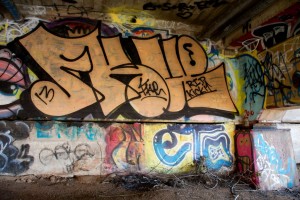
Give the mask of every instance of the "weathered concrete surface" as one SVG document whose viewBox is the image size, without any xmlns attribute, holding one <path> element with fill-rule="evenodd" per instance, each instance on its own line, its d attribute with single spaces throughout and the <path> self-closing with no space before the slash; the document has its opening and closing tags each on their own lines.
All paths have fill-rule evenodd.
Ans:
<svg viewBox="0 0 300 200">
<path fill-rule="evenodd" d="M 260 116 L 258 116 L 258 119 L 260 123 L 300 123 L 300 107 L 298 106 L 295 106 L 291 107 L 278 108 L 270 109 L 266 109 L 262 110 Z"/>
<path fill-rule="evenodd" d="M 278 128 L 279 129 L 290 129 L 293 148 L 295 156 L 295 159 L 296 163 L 300 163 L 300 141 L 299 137 L 300 131 L 300 107 L 298 106 L 293 106 L 295 107 L 282 108 L 272 109 L 262 110 L 261 114 L 258 119 L 260 123 L 264 123 L 273 124 L 273 126 Z"/>
<path fill-rule="evenodd" d="M 290 129 L 292 142 L 293 146 L 294 153 L 295 157 L 295 160 L 297 164 L 300 164 L 300 124 L 294 124 L 284 123 L 280 123 L 275 125 L 278 127 L 276 128 L 281 129 Z"/>
<path fill-rule="evenodd" d="M 59 122 L 49 121 L 45 122 L 29 121 L 2 121 L 0 124 L 1 159 L 0 174 L 23 175 L 27 174 L 42 175 L 48 174 L 61 176 L 88 175 L 104 175 L 123 172 L 179 173 L 188 171 L 195 168 L 194 161 L 199 160 L 201 155 L 206 157 L 206 164 L 209 169 L 219 172 L 234 170 L 234 129 L 235 127 L 233 123 L 220 124 L 152 124 L 142 124 L 138 123 L 130 124 L 121 123 L 69 122 Z"/>
<path fill-rule="evenodd" d="M 281 188 L 291 188 L 295 186 L 299 185 L 299 179 L 294 155 L 293 146 L 289 129 L 277 129 L 271 126 L 260 126 L 253 129 L 252 138 L 253 136 L 253 144 L 255 172 L 256 176 L 257 175 L 259 187 L 263 190 L 275 190 Z"/>
</svg>

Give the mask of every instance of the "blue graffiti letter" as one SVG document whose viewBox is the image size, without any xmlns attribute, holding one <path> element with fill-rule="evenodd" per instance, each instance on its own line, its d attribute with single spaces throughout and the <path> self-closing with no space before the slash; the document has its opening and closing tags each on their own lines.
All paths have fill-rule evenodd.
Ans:
<svg viewBox="0 0 300 200">
<path fill-rule="evenodd" d="M 170 149 L 174 148 L 177 144 L 177 139 L 173 131 L 167 129 L 163 129 L 156 133 L 154 137 L 154 146 L 155 152 L 160 161 L 167 165 L 172 166 L 174 166 L 180 163 L 184 158 L 187 152 L 191 150 L 191 145 L 190 143 L 186 143 L 182 145 L 178 151 L 173 155 L 168 155 L 165 151 L 165 149 Z M 167 141 L 169 140 L 163 142 L 163 136 L 168 133 L 171 137 L 171 141 Z"/>
</svg>

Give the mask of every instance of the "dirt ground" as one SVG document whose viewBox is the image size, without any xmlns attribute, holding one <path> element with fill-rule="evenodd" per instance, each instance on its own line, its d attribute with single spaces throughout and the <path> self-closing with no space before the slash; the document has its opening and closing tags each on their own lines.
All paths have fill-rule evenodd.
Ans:
<svg viewBox="0 0 300 200">
<path fill-rule="evenodd" d="M 19 177 L 5 176 L 0 176 L 0 200 L 37 200 L 58 199 L 66 200 L 79 199 L 77 200 L 96 199 L 132 200 L 139 199 L 145 200 L 154 199 L 160 200 L 203 199 L 207 200 L 218 199 L 270 199 L 274 200 L 291 199 L 300 199 L 300 187 L 289 189 L 285 189 L 278 191 L 262 191 L 253 189 L 249 185 L 241 183 L 235 183 L 234 187 L 227 181 L 220 181 L 218 185 L 212 189 L 207 189 L 205 183 L 200 183 L 194 179 L 186 179 L 175 177 L 166 179 L 166 178 L 135 176 L 117 176 L 108 178 L 92 176 L 86 176 L 67 178 L 66 177 L 46 176 L 40 177 L 31 175 Z"/>
</svg>

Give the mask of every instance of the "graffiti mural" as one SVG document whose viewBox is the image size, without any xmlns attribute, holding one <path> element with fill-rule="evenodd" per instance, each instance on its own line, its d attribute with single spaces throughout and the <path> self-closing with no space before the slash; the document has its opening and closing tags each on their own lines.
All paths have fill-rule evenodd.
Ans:
<svg viewBox="0 0 300 200">
<path fill-rule="evenodd" d="M 250 130 L 246 131 L 247 130 L 237 130 L 235 135 L 235 139 L 237 158 L 237 162 L 238 170 L 241 172 L 245 172 L 249 171 L 253 172 L 254 171 L 253 156 L 252 143 L 252 139 L 251 135 Z"/>
<path fill-rule="evenodd" d="M 255 187 L 258 183 L 257 177 L 255 175 L 254 155 L 253 146 L 253 138 L 250 129 L 239 129 L 235 131 L 235 139 L 236 159 L 236 165 L 239 172 L 244 174 L 249 175 L 253 178 L 251 180 Z"/>
<path fill-rule="evenodd" d="M 153 137 L 153 146 L 157 161 L 160 165 L 159 167 L 165 166 L 165 168 L 169 168 L 174 170 L 182 168 L 187 168 L 185 165 L 189 163 L 197 162 L 200 158 L 202 156 L 206 157 L 206 163 L 208 168 L 214 170 L 219 170 L 224 167 L 228 168 L 232 167 L 233 159 L 233 144 L 232 140 L 233 134 L 233 128 L 232 124 L 222 125 L 187 124 L 168 124 L 170 125 L 158 126 L 157 131 Z"/>
<path fill-rule="evenodd" d="M 42 22 L 47 22 L 47 20 L 45 20 L 33 17 L 28 17 L 24 19 L 24 22 L 19 22 L 8 20 L 2 20 L 0 23 L 0 45 L 5 45 L 10 42 L 14 40 L 16 38 L 22 36 L 31 31 L 37 26 L 39 22 L 44 21 Z"/>
<path fill-rule="evenodd" d="M 195 130 L 198 134 L 194 135 L 196 143 L 194 143 L 195 153 L 199 147 L 196 146 L 202 146 L 201 147 L 199 153 L 194 154 L 195 158 L 195 160 L 199 160 L 198 154 L 206 157 L 206 163 L 208 168 L 215 169 L 219 169 L 222 167 L 229 167 L 231 166 L 233 162 L 233 158 L 231 154 L 230 153 L 230 139 L 228 135 L 224 132 L 225 130 L 224 126 L 221 125 L 213 127 L 212 127 L 208 125 L 203 127 L 203 129 L 200 128 Z M 198 145 L 197 145 L 197 141 L 199 141 Z"/>
<path fill-rule="evenodd" d="M 264 50 L 272 47 L 298 34 L 299 34 L 299 13 L 298 11 L 300 7 L 299 1 L 293 5 L 283 11 L 260 25 L 260 26 L 256 27 L 251 30 L 251 20 L 247 21 L 247 22 L 244 26 L 243 31 L 244 35 L 237 39 L 233 41 L 230 45 L 236 47 L 241 47 L 241 50 L 246 51 L 250 51 L 257 50 L 260 52 Z"/>
<path fill-rule="evenodd" d="M 281 188 L 291 188 L 298 184 L 298 178 L 295 159 L 294 158 L 294 153 L 292 147 L 292 143 L 290 134 L 290 130 L 260 129 L 254 129 L 253 136 L 253 146 L 255 153 L 255 164 L 256 172 L 258 175 L 259 187 L 264 190 L 275 190 Z"/>
<path fill-rule="evenodd" d="M 144 152 L 143 142 L 144 144 L 142 125 L 138 123 L 133 124 L 114 124 L 106 128 L 106 155 L 104 163 L 106 170 L 111 172 L 115 171 L 130 170 L 136 171 L 141 170 L 144 164 L 143 162 Z"/>
<path fill-rule="evenodd" d="M 17 175 L 27 171 L 34 161 L 34 157 L 30 155 L 29 154 L 30 145 L 28 144 L 22 144 L 20 148 L 20 149 L 15 146 L 14 147 L 13 141 L 14 143 L 14 138 L 10 135 L 10 131 L 5 131 L 7 132 L 0 132 L 0 173 L 3 174 L 13 174 Z"/>
<path fill-rule="evenodd" d="M 162 172 L 173 173 L 186 172 L 193 169 L 201 157 L 206 157 L 206 167 L 217 172 L 221 172 L 233 170 L 234 166 L 234 131 L 235 127 L 233 123 L 217 124 L 208 125 L 206 124 L 175 124 L 153 123 L 129 123 L 71 122 L 57 122 L 53 121 L 37 122 L 33 121 L 29 123 L 13 121 L 1 121 L 0 126 L 0 174 L 20 174 L 24 175 L 29 174 L 33 174 L 37 175 L 42 174 L 65 175 L 104 175 L 121 172 L 136 172 L 147 173 L 154 172 L 158 173 Z"/>
<path fill-rule="evenodd" d="M 288 38 L 288 24 L 286 23 L 273 23 L 275 24 L 270 24 L 255 28 L 252 33 L 254 36 L 260 38 L 264 47 L 267 48 L 269 48 L 284 41 Z"/>
<path fill-rule="evenodd" d="M 225 74 L 225 67 L 223 63 L 213 68 L 208 68 L 206 54 L 199 42 L 188 36 L 175 36 L 166 40 L 162 40 L 159 35 L 148 38 L 140 38 L 134 37 L 124 40 L 121 35 L 106 37 L 102 37 L 99 22 L 93 30 L 86 35 L 72 38 L 66 38 L 50 33 L 46 26 L 41 24 L 31 33 L 20 38 L 9 44 L 8 47 L 18 54 L 37 77 L 38 81 L 33 81 L 29 88 L 22 91 L 19 102 L 27 115 L 22 117 L 78 117 L 83 118 L 89 115 L 97 119 L 115 119 L 120 115 L 129 119 L 144 119 L 149 118 L 175 120 L 183 116 L 188 117 L 200 114 L 210 114 L 233 118 L 237 111 L 228 91 Z"/>
<path fill-rule="evenodd" d="M 7 118 L 13 116 L 17 116 L 19 112 L 22 108 L 20 104 L 20 96 L 23 91 L 30 85 L 30 81 L 27 68 L 19 58 L 14 55 L 11 51 L 3 47 L 0 51 L 0 67 L 1 71 L 0 80 L 0 114 L 1 118 Z"/>
<path fill-rule="evenodd" d="M 299 91 L 300 87 L 299 86 L 300 79 L 298 74 L 299 68 L 299 56 L 298 54 L 300 46 L 300 36 L 296 36 L 278 45 L 260 53 L 258 56 L 264 71 L 264 75 L 266 82 L 266 108 L 288 106 L 295 105 L 300 103 Z"/>
<path fill-rule="evenodd" d="M 237 62 L 236 66 L 239 67 L 234 77 L 238 79 L 238 83 L 239 87 L 238 94 L 241 94 L 242 108 L 242 115 L 244 120 L 252 121 L 256 119 L 261 110 L 264 106 L 266 89 L 265 84 L 263 69 L 259 61 L 254 57 L 248 54 L 244 54 L 233 59 Z"/>
</svg>

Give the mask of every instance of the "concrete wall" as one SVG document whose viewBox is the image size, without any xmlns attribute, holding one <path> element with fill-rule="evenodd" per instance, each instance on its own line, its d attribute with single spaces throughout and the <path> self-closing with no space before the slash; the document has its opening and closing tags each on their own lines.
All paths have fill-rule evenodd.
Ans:
<svg viewBox="0 0 300 200">
<path fill-rule="evenodd" d="M 234 121 L 238 112 L 232 97 L 234 90 L 228 88 L 226 66 L 222 58 L 209 59 L 207 46 L 202 46 L 200 42 L 187 35 L 167 35 L 164 31 L 146 27 L 136 27 L 130 31 L 120 31 L 123 25 L 110 24 L 81 18 L 59 20 L 51 23 L 40 24 L 31 18 L 23 24 L 28 27 L 28 32 L 21 32 L 22 37 L 15 37 L 12 26 L 6 29 L 9 43 L 0 50 L 1 86 L 1 98 L 0 117 L 12 121 L 2 121 L 3 129 L 1 133 L 1 154 L 3 158 L 1 174 L 21 175 L 26 174 L 52 174 L 64 176 L 81 175 L 106 175 L 110 173 L 128 172 L 178 173 L 193 170 L 195 162 L 202 156 L 207 157 L 208 168 L 217 172 L 232 171 L 234 167 Z"/>
<path fill-rule="evenodd" d="M 274 190 L 282 188 L 291 188 L 299 184 L 299 179 L 295 159 L 291 137 L 289 129 L 276 130 L 276 128 L 269 127 L 258 127 L 253 130 L 253 138 L 254 158 L 254 162 L 256 170 L 259 186 L 262 190 Z"/>
<path fill-rule="evenodd" d="M 136 123 L 132 124 L 118 123 L 72 122 L 68 123 L 64 122 L 34 122 L 12 121 L 2 121 L 0 129 L 1 155 L 0 170 L 1 174 L 21 175 L 28 174 L 51 174 L 63 176 L 84 175 L 106 175 L 111 173 L 126 172 L 159 173 L 181 173 L 196 169 L 193 161 L 199 160 L 201 155 L 207 157 L 207 165 L 209 169 L 219 172 L 230 171 L 234 169 L 234 123 L 209 125 L 201 124 L 144 124 Z"/>
<path fill-rule="evenodd" d="M 299 104 L 298 47 L 299 36 L 295 36 L 265 51 L 252 51 L 229 57 L 221 53 L 210 39 L 199 41 L 191 35 L 175 35 L 168 27 L 161 29 L 145 22 L 140 22 L 130 26 L 115 16 L 113 22 L 99 22 L 82 18 L 62 19 L 41 24 L 37 18 L 30 18 L 21 23 L 6 21 L 1 24 L 1 41 L 3 45 L 0 49 L 0 118 L 3 119 L 0 124 L 0 174 L 20 175 L 25 174 L 53 174 L 66 176 L 79 175 L 104 175 L 116 172 L 136 172 L 171 173 L 184 172 L 194 168 L 194 161 L 205 155 L 208 159 L 207 164 L 210 169 L 220 172 L 233 170 L 235 165 L 235 147 L 238 151 L 237 157 L 240 170 L 250 169 L 260 149 L 253 135 L 251 147 L 247 146 L 247 133 L 237 132 L 234 140 L 235 125 L 246 121 L 255 122 L 262 109 L 269 107 L 284 107 Z M 273 148 L 281 148 L 281 146 L 271 144 L 266 140 Z M 246 166 L 241 160 L 251 164 Z M 291 181 L 296 176 L 290 175 Z M 282 158 L 282 162 L 289 162 Z"/>
</svg>

